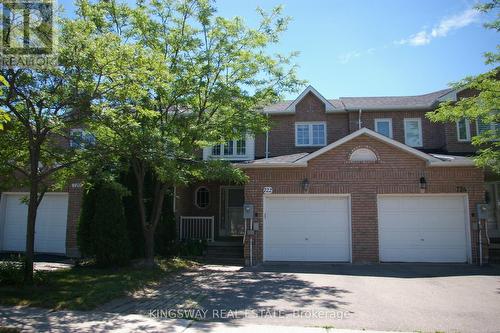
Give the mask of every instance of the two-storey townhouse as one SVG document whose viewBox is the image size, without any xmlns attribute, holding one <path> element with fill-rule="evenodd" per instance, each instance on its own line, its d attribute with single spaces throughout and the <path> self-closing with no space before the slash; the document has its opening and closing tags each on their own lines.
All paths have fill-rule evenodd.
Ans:
<svg viewBox="0 0 500 333">
<path fill-rule="evenodd" d="M 476 151 L 469 141 L 484 125 L 465 121 L 449 124 L 431 123 L 424 115 L 445 100 L 455 100 L 465 93 L 448 89 L 418 96 L 394 97 L 343 97 L 336 99 L 326 99 L 312 87 L 308 87 L 296 99 L 267 106 L 262 111 L 269 119 L 272 128 L 268 133 L 255 136 L 249 135 L 225 144 L 204 148 L 203 159 L 220 158 L 230 160 L 249 175 L 249 182 L 243 186 L 218 183 L 197 184 L 176 190 L 174 208 L 178 221 L 179 239 L 198 238 L 208 239 L 216 254 L 230 256 L 235 253 L 249 264 L 270 261 L 389 262 L 393 261 L 424 262 L 478 262 L 478 221 L 476 215 L 476 204 L 485 202 L 485 174 L 467 157 Z M 72 182 L 62 193 L 50 193 L 41 205 L 36 227 L 47 231 L 37 231 L 37 251 L 73 255 L 77 255 L 76 230 L 81 198 L 80 182 Z M 22 251 L 24 247 L 26 208 L 19 201 L 22 190 L 2 193 L 0 204 L 0 251 Z M 499 201 L 498 185 L 492 175 L 486 174 L 490 203 Z M 491 232 L 498 230 L 498 213 L 490 219 Z M 491 204 L 492 212 L 499 205 Z"/>
<path fill-rule="evenodd" d="M 204 159 L 219 158 L 231 160 L 249 176 L 249 182 L 243 186 L 228 184 L 198 184 L 177 190 L 176 211 L 179 221 L 180 238 L 213 238 L 217 246 L 243 244 L 246 264 L 265 261 L 414 262 L 476 262 L 478 258 L 478 239 L 476 205 L 485 201 L 484 174 L 467 156 L 476 152 L 469 140 L 478 130 L 469 120 L 450 124 L 432 123 L 424 116 L 442 101 L 461 97 L 454 90 L 447 89 L 419 96 L 381 97 L 346 97 L 326 99 L 310 85 L 296 99 L 267 106 L 262 111 L 269 119 L 272 129 L 264 134 L 204 149 Z M 251 218 L 244 219 L 244 203 L 254 210 Z"/>
</svg>

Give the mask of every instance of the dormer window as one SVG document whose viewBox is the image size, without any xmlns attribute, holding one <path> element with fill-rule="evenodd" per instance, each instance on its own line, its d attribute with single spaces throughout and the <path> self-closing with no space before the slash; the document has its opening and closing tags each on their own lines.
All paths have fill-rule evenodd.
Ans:
<svg viewBox="0 0 500 333">
<path fill-rule="evenodd" d="M 244 139 L 239 140 L 232 140 L 227 142 L 223 144 L 216 145 L 212 147 L 212 156 L 246 156 L 246 140 Z"/>
<path fill-rule="evenodd" d="M 300 122 L 295 124 L 295 140 L 296 146 L 326 146 L 326 122 Z"/>
<path fill-rule="evenodd" d="M 95 143 L 95 137 L 90 133 L 80 128 L 75 128 L 70 130 L 70 140 L 69 144 L 71 148 L 84 148 L 87 146 L 96 144 Z"/>
<path fill-rule="evenodd" d="M 254 139 L 252 135 L 245 135 L 242 139 L 232 140 L 222 144 L 218 144 L 211 147 L 207 147 L 203 149 L 203 157 L 205 160 L 210 159 L 222 159 L 236 161 L 250 160 L 254 158 Z"/>
</svg>

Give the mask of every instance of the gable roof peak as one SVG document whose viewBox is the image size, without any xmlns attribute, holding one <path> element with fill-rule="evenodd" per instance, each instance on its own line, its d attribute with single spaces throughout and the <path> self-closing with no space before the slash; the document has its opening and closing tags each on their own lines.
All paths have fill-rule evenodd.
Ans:
<svg viewBox="0 0 500 333">
<path fill-rule="evenodd" d="M 347 142 L 353 139 L 362 135 L 367 135 L 373 138 L 390 145 L 401 150 L 414 155 L 424 160 L 429 163 L 436 162 L 440 161 L 437 158 L 406 145 L 395 140 L 378 133 L 365 127 L 360 129 L 330 144 L 310 154 L 299 160 L 301 162 L 306 162 L 322 154 Z"/>
<path fill-rule="evenodd" d="M 309 93 L 313 94 L 325 104 L 325 108 L 326 112 L 331 112 L 337 110 L 337 108 L 328 100 L 319 93 L 312 85 L 308 85 L 303 91 L 293 102 L 289 104 L 285 110 L 287 112 L 295 112 L 295 108 L 298 103 Z"/>
</svg>

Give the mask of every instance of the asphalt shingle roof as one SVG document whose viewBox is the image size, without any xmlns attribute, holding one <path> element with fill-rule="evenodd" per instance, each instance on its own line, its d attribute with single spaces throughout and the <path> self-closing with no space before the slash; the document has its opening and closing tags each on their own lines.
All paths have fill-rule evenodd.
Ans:
<svg viewBox="0 0 500 333">
<path fill-rule="evenodd" d="M 340 111 L 366 109 L 364 110 L 375 109 L 396 109 L 394 108 L 407 109 L 430 108 L 438 101 L 438 99 L 451 91 L 453 89 L 444 89 L 426 94 L 413 96 L 392 96 L 370 97 L 341 97 L 338 99 L 329 99 L 328 101 L 334 105 L 334 107 Z M 290 104 L 294 102 L 294 100 L 286 100 L 281 102 L 269 105 L 263 108 L 263 113 L 276 114 L 283 113 Z"/>
<path fill-rule="evenodd" d="M 310 154 L 308 153 L 297 153 L 295 154 L 278 156 L 274 157 L 255 160 L 244 162 L 244 164 L 251 164 L 260 165 L 264 164 L 269 165 L 271 164 L 276 165 L 283 163 L 287 164 L 288 163 L 293 163 Z"/>
</svg>

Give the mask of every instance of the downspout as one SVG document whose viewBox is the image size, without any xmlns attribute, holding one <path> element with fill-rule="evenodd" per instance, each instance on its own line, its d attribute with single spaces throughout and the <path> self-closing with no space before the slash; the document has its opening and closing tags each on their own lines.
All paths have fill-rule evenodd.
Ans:
<svg viewBox="0 0 500 333">
<path fill-rule="evenodd" d="M 362 109 L 359 109 L 358 118 L 358 130 L 362 128 Z"/>
<path fill-rule="evenodd" d="M 265 157 L 266 159 L 269 158 L 269 132 L 267 129 L 266 133 L 265 144 Z M 268 120 L 269 123 L 269 116 L 267 113 L 266 116 Z"/>
</svg>

